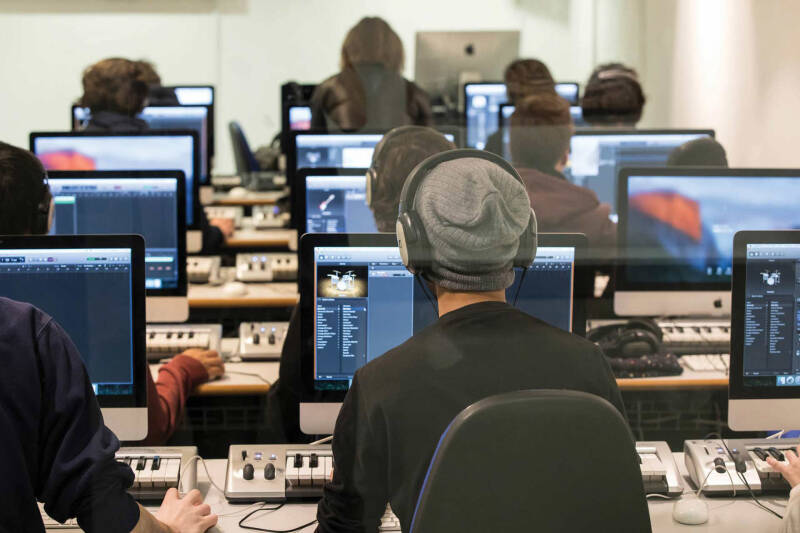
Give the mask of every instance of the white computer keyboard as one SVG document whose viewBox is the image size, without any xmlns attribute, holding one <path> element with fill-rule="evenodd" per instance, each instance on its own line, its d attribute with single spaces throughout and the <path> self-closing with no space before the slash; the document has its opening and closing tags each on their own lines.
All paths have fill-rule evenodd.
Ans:
<svg viewBox="0 0 800 533">
<path fill-rule="evenodd" d="M 698 372 L 721 372 L 728 373 L 730 365 L 730 358 L 729 354 L 695 354 L 693 355 L 684 355 L 680 357 L 681 364 L 687 369 Z"/>
<path fill-rule="evenodd" d="M 43 503 L 38 503 L 40 514 L 46 530 L 80 530 L 80 527 L 78 526 L 77 519 L 73 518 L 69 519 L 63 524 L 58 522 L 45 513 Z"/>
</svg>

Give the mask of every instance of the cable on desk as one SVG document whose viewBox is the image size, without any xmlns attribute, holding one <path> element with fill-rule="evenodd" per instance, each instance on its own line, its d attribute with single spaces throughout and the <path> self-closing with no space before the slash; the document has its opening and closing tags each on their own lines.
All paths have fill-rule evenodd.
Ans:
<svg viewBox="0 0 800 533">
<path fill-rule="evenodd" d="M 747 488 L 751 497 L 756 504 L 764 510 L 772 514 L 778 518 L 782 520 L 783 516 L 774 510 L 769 508 L 762 503 L 755 495 L 749 483 L 743 475 L 743 473 L 736 470 L 739 477 L 743 482 Z M 732 461 L 736 462 L 736 461 L 725 440 L 725 439 L 720 436 L 720 439 L 728 454 Z"/>
<path fill-rule="evenodd" d="M 251 530 L 268 533 L 294 533 L 317 523 L 316 519 L 312 521 L 294 528 L 286 530 L 276 530 L 245 525 L 244 522 L 258 512 L 267 511 L 273 512 L 282 508 L 286 504 L 281 504 L 273 508 L 267 508 L 263 507 L 255 510 L 249 513 L 239 521 L 238 526 L 243 529 Z"/>
<path fill-rule="evenodd" d="M 327 443 L 332 441 L 333 439 L 333 435 L 321 439 L 313 442 L 308 445 L 311 446 L 315 446 Z"/>
<path fill-rule="evenodd" d="M 246 372 L 238 371 L 228 371 L 226 370 L 225 374 L 241 375 L 246 376 L 253 377 L 258 379 L 262 382 L 266 384 L 271 385 L 271 383 L 260 375 L 255 373 Z"/>
<path fill-rule="evenodd" d="M 219 491 L 224 494 L 224 490 L 217 485 L 209 473 L 206 463 L 204 459 L 198 455 L 196 455 L 191 457 L 181 471 L 179 480 L 178 485 L 178 490 L 180 494 L 185 494 L 181 489 L 184 478 L 185 473 L 192 463 L 199 460 L 202 464 L 208 478 L 210 484 Z"/>
</svg>

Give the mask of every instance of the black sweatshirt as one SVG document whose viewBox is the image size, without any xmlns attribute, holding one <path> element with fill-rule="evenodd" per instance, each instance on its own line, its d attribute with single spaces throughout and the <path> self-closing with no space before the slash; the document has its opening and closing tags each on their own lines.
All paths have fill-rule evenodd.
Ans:
<svg viewBox="0 0 800 533">
<path fill-rule="evenodd" d="M 44 532 L 36 500 L 42 501 L 49 515 L 60 522 L 75 516 L 85 532 L 130 532 L 139 520 L 139 507 L 125 489 L 132 484 L 134 476 L 129 467 L 115 461 L 114 455 L 119 446 L 119 440 L 103 423 L 99 407 L 81 357 L 66 333 L 48 316 L 32 306 L 0 297 L 0 358 L 3 370 L 0 374 L 0 514 L 0 532 Z"/>
<path fill-rule="evenodd" d="M 355 375 L 336 424 L 332 446 L 335 464 L 333 481 L 326 486 L 318 511 L 319 532 L 376 531 L 387 502 L 391 503 L 404 531 L 409 530 L 420 489 L 436 446 L 446 427 L 464 408 L 486 397 L 510 391 L 534 389 L 568 389 L 593 393 L 606 399 L 624 413 L 621 397 L 612 373 L 600 350 L 590 342 L 553 327 L 504 303 L 486 302 L 467 306 L 448 313 L 401 345 L 361 368 Z"/>
</svg>

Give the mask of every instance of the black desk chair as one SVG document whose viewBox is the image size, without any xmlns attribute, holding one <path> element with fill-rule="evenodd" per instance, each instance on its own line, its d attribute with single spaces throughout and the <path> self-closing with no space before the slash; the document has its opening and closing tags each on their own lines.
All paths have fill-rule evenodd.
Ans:
<svg viewBox="0 0 800 533">
<path fill-rule="evenodd" d="M 461 533 L 486 532 L 651 532 L 650 520 L 634 443 L 625 421 L 618 411 L 602 398 L 581 392 L 558 390 L 517 391 L 491 397 L 469 406 L 455 418 L 442 437 L 432 459 L 418 502 L 410 533 L 453 531 Z"/>
<path fill-rule="evenodd" d="M 242 129 L 239 123 L 232 120 L 229 124 L 229 130 L 231 137 L 237 174 L 243 176 L 251 172 L 257 172 L 261 170 L 259 164 L 255 158 Z"/>
</svg>

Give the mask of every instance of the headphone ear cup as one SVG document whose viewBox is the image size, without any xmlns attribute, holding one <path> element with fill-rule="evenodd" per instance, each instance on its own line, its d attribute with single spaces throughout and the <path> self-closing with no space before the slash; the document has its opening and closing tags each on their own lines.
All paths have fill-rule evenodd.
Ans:
<svg viewBox="0 0 800 533">
<path fill-rule="evenodd" d="M 518 251 L 514 261 L 514 266 L 520 268 L 528 268 L 534 261 L 536 254 L 538 241 L 537 222 L 533 209 L 531 209 L 531 215 L 528 226 L 520 236 Z"/>
<path fill-rule="evenodd" d="M 374 181 L 375 179 L 375 172 L 374 168 L 370 167 L 367 172 L 366 175 L 365 193 L 366 199 L 366 205 L 372 208 L 372 199 L 373 189 L 375 185 Z"/>
<path fill-rule="evenodd" d="M 400 255 L 403 262 L 406 267 L 411 273 L 415 273 L 414 257 L 412 252 L 413 242 L 416 238 L 411 227 L 411 220 L 407 213 L 403 213 L 398 218 L 396 225 L 396 233 Z"/>
</svg>

